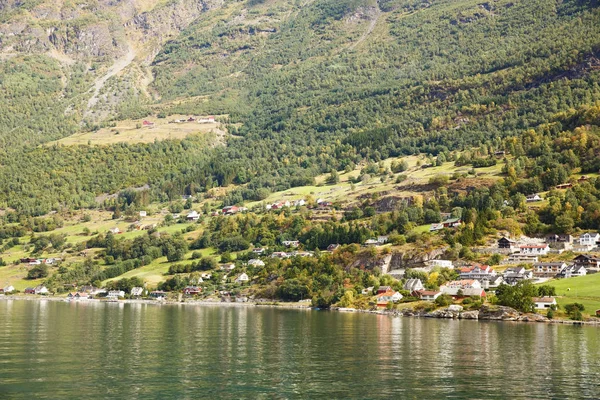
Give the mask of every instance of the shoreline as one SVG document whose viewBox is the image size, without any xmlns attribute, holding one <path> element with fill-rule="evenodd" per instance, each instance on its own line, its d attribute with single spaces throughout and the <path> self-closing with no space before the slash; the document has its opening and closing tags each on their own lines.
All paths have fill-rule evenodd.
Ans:
<svg viewBox="0 0 600 400">
<path fill-rule="evenodd" d="M 501 306 L 496 310 L 490 310 L 487 305 L 478 310 L 460 311 L 445 309 L 440 309 L 430 312 L 410 310 L 368 310 L 349 308 L 332 307 L 326 311 L 345 313 L 357 313 L 379 315 L 391 317 L 405 317 L 439 319 L 509 322 L 530 323 L 600 326 L 600 319 L 595 319 L 584 321 L 579 321 L 563 319 L 549 319 L 540 314 L 528 314 L 520 312 L 508 307 Z M 207 306 L 230 307 L 261 307 L 296 310 L 320 311 L 307 304 L 268 302 L 232 302 L 191 300 L 187 301 L 166 301 L 138 299 L 128 299 L 109 301 L 97 299 L 75 300 L 69 300 L 65 297 L 45 296 L 9 295 L 0 296 L 0 301 L 18 300 L 23 301 L 46 301 L 89 304 L 139 304 L 159 306 Z"/>
</svg>

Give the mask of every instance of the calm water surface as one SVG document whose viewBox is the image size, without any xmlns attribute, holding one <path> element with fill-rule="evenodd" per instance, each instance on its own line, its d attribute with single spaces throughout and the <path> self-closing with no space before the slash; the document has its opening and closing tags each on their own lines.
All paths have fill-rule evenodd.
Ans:
<svg viewBox="0 0 600 400">
<path fill-rule="evenodd" d="M 84 399 L 107 398 L 132 399 L 176 399 L 219 398 L 223 399 L 344 398 L 453 399 L 508 398 L 600 398 L 600 328 L 535 324 L 437 320 L 251 307 L 239 307 L 72 303 L 44 301 L 0 300 L 0 399 Z"/>
</svg>

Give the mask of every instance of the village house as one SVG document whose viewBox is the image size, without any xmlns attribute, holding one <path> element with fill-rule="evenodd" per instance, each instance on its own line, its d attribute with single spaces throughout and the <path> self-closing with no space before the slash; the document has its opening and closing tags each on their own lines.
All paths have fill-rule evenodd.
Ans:
<svg viewBox="0 0 600 400">
<path fill-rule="evenodd" d="M 595 232 L 589 232 L 582 234 L 579 238 L 579 246 L 584 249 L 587 249 L 587 251 L 591 250 L 596 247 L 598 246 L 598 242 L 600 242 L 600 234 Z"/>
<path fill-rule="evenodd" d="M 265 265 L 265 264 L 262 260 L 258 259 L 250 259 L 247 264 L 250 266 L 260 267 L 264 267 Z"/>
<path fill-rule="evenodd" d="M 88 294 L 79 292 L 72 292 L 67 294 L 67 299 L 72 300 L 87 300 L 91 297 Z"/>
<path fill-rule="evenodd" d="M 39 295 L 46 295 L 50 292 L 49 291 L 44 285 L 39 285 L 34 288 L 34 294 Z"/>
<path fill-rule="evenodd" d="M 364 295 L 368 295 L 373 292 L 374 287 L 370 286 L 372 287 L 369 287 L 362 289 L 361 294 Z"/>
<path fill-rule="evenodd" d="M 380 286 L 377 291 L 377 294 L 379 294 L 387 292 L 392 291 L 392 288 L 389 286 Z"/>
<path fill-rule="evenodd" d="M 203 289 L 197 286 L 188 286 L 184 288 L 183 291 L 184 294 L 189 296 L 193 296 L 201 294 L 202 290 Z"/>
<path fill-rule="evenodd" d="M 119 228 L 118 227 L 114 227 L 114 228 L 109 229 L 109 232 L 113 234 L 119 234 L 121 232 Z"/>
<path fill-rule="evenodd" d="M 510 285 L 514 285 L 518 282 L 522 280 L 528 280 L 533 278 L 533 272 L 522 267 L 512 267 L 508 268 L 504 271 L 503 278 L 506 284 Z"/>
<path fill-rule="evenodd" d="M 442 293 L 441 291 L 425 290 L 423 290 L 418 292 L 420 300 L 427 301 L 435 301 Z"/>
<path fill-rule="evenodd" d="M 459 297 L 462 295 L 463 297 L 478 296 L 482 297 L 486 296 L 485 291 L 478 280 L 466 279 L 461 280 L 448 282 L 440 287 L 440 291 L 444 294 L 447 294 L 453 297 Z"/>
<path fill-rule="evenodd" d="M 149 297 L 157 299 L 162 299 L 166 298 L 167 294 L 167 292 L 155 290 L 157 291 L 152 291 L 149 293 Z"/>
<path fill-rule="evenodd" d="M 387 243 L 389 239 L 388 236 L 378 236 L 377 239 L 378 244 L 382 245 Z"/>
<path fill-rule="evenodd" d="M 29 287 L 24 290 L 25 295 L 26 294 L 35 294 L 35 289 L 30 287 Z M 0 293 L 3 293 L 3 289 L 0 289 Z"/>
<path fill-rule="evenodd" d="M 586 268 L 586 270 L 596 272 L 600 271 L 600 258 L 591 255 L 583 254 L 579 255 L 573 259 L 574 264 L 578 266 L 582 266 Z"/>
<path fill-rule="evenodd" d="M 208 280 L 212 279 L 212 274 L 210 273 L 206 273 L 206 272 L 201 274 L 201 278 L 204 279 Z"/>
<path fill-rule="evenodd" d="M 109 299 L 115 299 L 124 298 L 125 296 L 125 292 L 122 290 L 110 290 L 107 295 L 106 298 Z"/>
<path fill-rule="evenodd" d="M 524 245 L 520 245 L 519 247 L 520 253 L 522 255 L 526 255 L 543 256 L 548 254 L 549 248 L 548 244 L 528 244 Z"/>
<path fill-rule="evenodd" d="M 419 279 L 408 279 L 403 286 L 403 289 L 408 291 L 411 293 L 421 291 L 425 289 L 423 284 L 421 280 Z"/>
<path fill-rule="evenodd" d="M 219 267 L 221 271 L 231 271 L 235 269 L 236 268 L 235 264 L 231 263 L 227 263 L 229 264 L 224 264 Z"/>
<path fill-rule="evenodd" d="M 147 216 L 147 212 L 145 211 L 139 211 L 139 217 L 145 217 Z"/>
<path fill-rule="evenodd" d="M 271 255 L 272 258 L 281 258 L 279 259 L 289 258 L 291 255 L 285 252 L 273 252 Z"/>
<path fill-rule="evenodd" d="M 288 256 L 295 257 L 310 257 L 314 256 L 314 253 L 309 251 L 294 251 L 290 253 L 288 253 Z"/>
<path fill-rule="evenodd" d="M 8 294 L 14 292 L 15 290 L 14 286 L 10 285 L 7 286 L 3 288 L 3 293 Z"/>
<path fill-rule="evenodd" d="M 539 261 L 539 257 L 537 255 L 527 254 L 515 253 L 510 255 L 507 259 L 502 261 L 501 264 L 510 264 L 531 263 L 535 263 Z"/>
<path fill-rule="evenodd" d="M 444 229 L 445 228 L 454 228 L 460 226 L 462 223 L 461 219 L 457 218 L 452 218 L 454 219 L 449 219 L 444 221 L 441 223 Z"/>
<path fill-rule="evenodd" d="M 483 280 L 490 280 L 496 277 L 496 273 L 491 267 L 487 265 L 482 265 L 476 264 L 471 266 L 460 268 L 459 273 L 460 279 L 473 280 L 477 280 L 481 282 Z"/>
<path fill-rule="evenodd" d="M 516 241 L 510 239 L 505 237 L 501 237 L 498 241 L 498 248 L 503 249 L 515 250 L 518 248 L 517 245 Z"/>
<path fill-rule="evenodd" d="M 198 118 L 197 122 L 201 124 L 210 123 L 214 123 L 215 121 L 215 117 L 212 115 L 210 115 L 210 116 Z"/>
<path fill-rule="evenodd" d="M 299 247 L 300 243 L 298 240 L 284 240 L 286 241 L 282 241 L 282 244 L 287 247 L 290 247 L 295 248 Z"/>
<path fill-rule="evenodd" d="M 562 183 L 564 184 L 559 184 L 555 186 L 555 189 L 559 190 L 563 189 L 567 189 L 572 187 L 574 185 L 571 183 Z"/>
<path fill-rule="evenodd" d="M 453 262 L 450 260 L 445 260 L 439 259 L 437 260 L 429 260 L 425 262 L 425 266 L 432 268 L 438 267 L 443 268 L 450 268 L 450 269 L 454 268 Z"/>
<path fill-rule="evenodd" d="M 572 265 L 568 266 L 564 269 L 558 275 L 559 278 L 569 278 L 574 277 L 583 276 L 587 275 L 587 271 L 585 267 L 581 265 Z"/>
<path fill-rule="evenodd" d="M 130 292 L 131 296 L 134 297 L 138 297 L 142 296 L 144 289 L 141 287 L 133 287 Z"/>
<path fill-rule="evenodd" d="M 243 273 L 239 275 L 235 280 L 236 283 L 244 283 L 249 281 L 249 278 L 247 274 L 245 273 Z"/>
<path fill-rule="evenodd" d="M 567 266 L 567 264 L 563 262 L 539 262 L 533 264 L 533 272 L 534 276 L 539 277 L 553 277 L 561 273 Z"/>
<path fill-rule="evenodd" d="M 142 122 L 142 126 L 145 127 L 151 128 L 154 127 L 155 123 L 147 120 L 143 120 Z"/>
<path fill-rule="evenodd" d="M 544 200 L 538 195 L 540 194 L 534 194 L 526 196 L 526 202 L 530 203 L 531 202 L 538 202 Z"/>
<path fill-rule="evenodd" d="M 258 255 L 265 253 L 266 249 L 262 247 L 260 248 L 253 248 L 252 252 L 255 254 L 260 254 Z"/>
<path fill-rule="evenodd" d="M 547 234 L 545 238 L 546 243 L 572 243 L 573 239 L 572 235 L 566 234 Z"/>
<path fill-rule="evenodd" d="M 240 212 L 240 208 L 236 206 L 227 206 L 222 209 L 222 213 L 225 215 L 233 215 L 239 212 Z"/>
<path fill-rule="evenodd" d="M 331 244 L 327 247 L 327 251 L 333 252 L 333 251 L 337 250 L 340 246 L 340 244 Z"/>
<path fill-rule="evenodd" d="M 364 243 L 365 246 L 369 247 L 376 246 L 380 245 L 379 241 L 377 239 L 371 238 L 372 239 L 367 239 Z"/>
<path fill-rule="evenodd" d="M 186 219 L 189 221 L 198 221 L 200 216 L 198 212 L 196 211 L 192 211 L 187 215 Z"/>
<path fill-rule="evenodd" d="M 535 309 L 551 309 L 552 307 L 557 305 L 556 299 L 553 297 L 535 297 L 531 299 L 534 301 Z"/>
<path fill-rule="evenodd" d="M 391 302 L 393 303 L 401 300 L 404 297 L 398 292 L 396 292 L 392 290 L 390 290 L 385 292 L 377 294 L 377 306 L 380 307 L 385 307 Z"/>
</svg>

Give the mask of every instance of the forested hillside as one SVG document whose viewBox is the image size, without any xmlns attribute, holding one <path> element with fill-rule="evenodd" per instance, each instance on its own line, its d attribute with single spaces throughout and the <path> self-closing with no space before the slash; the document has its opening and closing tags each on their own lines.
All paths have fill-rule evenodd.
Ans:
<svg viewBox="0 0 600 400">
<path fill-rule="evenodd" d="M 0 4 L 1 36 L 0 84 L 4 94 L 0 102 L 0 207 L 11 207 L 27 214 L 43 214 L 58 207 L 93 207 L 97 195 L 149 183 L 154 199 L 170 199 L 186 192 L 203 192 L 214 186 L 245 185 L 225 201 L 231 203 L 264 198 L 265 193 L 311 183 L 316 174 L 349 168 L 365 159 L 376 161 L 404 154 L 444 152 L 482 146 L 492 150 L 507 150 L 516 157 L 510 190 L 531 193 L 565 181 L 575 167 L 587 172 L 598 170 L 600 79 L 600 12 L 596 0 L 496 0 L 319 0 L 175 1 L 161 2 L 106 3 L 65 2 L 55 14 L 43 12 L 45 1 Z M 150 144 L 122 144 L 103 147 L 37 146 L 49 141 L 126 118 L 165 117 L 175 114 L 219 114 L 230 134 L 225 146 L 209 146 L 207 139 L 196 137 Z M 570 148 L 569 141 L 584 134 L 585 142 L 579 150 Z M 87 45 L 85 32 L 103 39 L 97 47 Z M 105 85 L 95 92 L 93 84 L 108 73 Z M 41 28 L 55 33 L 51 41 L 38 33 Z M 121 70 L 109 69 L 121 60 L 129 61 Z M 28 30 L 15 31 L 17 23 L 28 25 Z"/>
</svg>

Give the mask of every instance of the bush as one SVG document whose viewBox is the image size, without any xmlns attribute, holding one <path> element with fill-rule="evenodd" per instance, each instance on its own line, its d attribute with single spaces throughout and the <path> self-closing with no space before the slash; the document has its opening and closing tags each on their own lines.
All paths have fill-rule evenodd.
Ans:
<svg viewBox="0 0 600 400">
<path fill-rule="evenodd" d="M 440 307 L 446 307 L 452 304 L 453 300 L 451 296 L 447 294 L 442 294 L 435 299 L 435 304 Z"/>
</svg>

